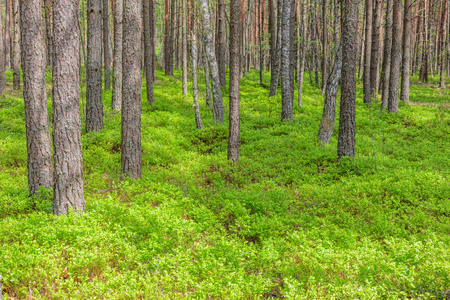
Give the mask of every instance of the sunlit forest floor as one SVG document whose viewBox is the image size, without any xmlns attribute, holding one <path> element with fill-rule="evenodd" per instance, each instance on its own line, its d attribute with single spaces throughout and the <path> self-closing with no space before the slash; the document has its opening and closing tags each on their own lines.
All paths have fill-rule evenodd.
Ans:
<svg viewBox="0 0 450 300">
<path fill-rule="evenodd" d="M 265 77 L 265 87 L 259 87 L 258 71 L 254 71 L 241 81 L 241 140 L 239 165 L 231 165 L 226 159 L 228 124 L 215 127 L 210 109 L 205 105 L 204 76 L 200 84 L 201 113 L 206 129 L 196 130 L 191 92 L 187 98 L 181 95 L 181 71 L 171 79 L 158 72 L 154 90 L 156 102 L 152 108 L 147 102 L 144 87 L 142 96 L 143 179 L 133 181 L 120 177 L 120 112 L 110 110 L 111 92 L 103 93 L 105 130 L 83 135 L 84 173 L 86 214 L 55 217 L 51 212 L 51 194 L 43 192 L 36 198 L 28 198 L 24 109 L 21 93 L 11 93 L 12 74 L 8 72 L 9 90 L 0 99 L 0 274 L 3 278 L 3 293 L 13 299 L 305 299 L 444 299 L 450 288 L 450 129 L 449 90 L 437 90 L 438 77 L 428 85 L 414 84 L 411 88 L 411 105 L 400 104 L 399 114 L 381 113 L 379 99 L 369 108 L 362 103 L 362 86 L 358 83 L 356 159 L 336 159 L 338 121 L 330 145 L 321 146 L 317 137 L 323 104 L 320 88 L 309 84 L 309 75 L 305 76 L 303 107 L 294 105 L 294 122 L 280 123 L 280 98 L 268 99 L 269 73 Z M 228 109 L 228 91 L 224 89 L 224 104 Z M 48 106 L 51 113 L 51 92 Z M 52 83 L 48 74 L 49 91 Z"/>
</svg>

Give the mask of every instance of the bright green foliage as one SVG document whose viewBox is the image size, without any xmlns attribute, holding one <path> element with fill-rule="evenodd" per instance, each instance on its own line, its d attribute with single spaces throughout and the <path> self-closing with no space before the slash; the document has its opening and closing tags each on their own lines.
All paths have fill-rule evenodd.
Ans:
<svg viewBox="0 0 450 300">
<path fill-rule="evenodd" d="M 55 217 L 51 213 L 51 193 L 43 191 L 35 198 L 27 198 L 26 149 L 23 100 L 8 95 L 0 99 L 0 270 L 8 296 L 25 299 L 31 290 L 34 299 L 260 299 L 272 297 L 292 299 L 442 299 L 450 286 L 450 115 L 448 98 L 435 96 L 445 92 L 422 86 L 412 86 L 411 100 L 438 105 L 401 106 L 398 114 L 379 112 L 379 102 L 368 108 L 362 102 L 361 86 L 358 87 L 356 156 L 354 160 L 345 158 L 338 161 L 336 151 L 338 122 L 329 146 L 323 148 L 316 137 L 322 112 L 323 96 L 305 80 L 304 106 L 294 110 L 294 122 L 280 123 L 280 99 L 267 99 L 268 89 L 259 87 L 258 74 L 252 71 L 241 83 L 241 136 L 240 163 L 234 166 L 226 160 L 227 126 L 215 127 L 211 112 L 201 99 L 201 112 L 206 127 L 202 132 L 196 129 L 191 97 L 181 97 L 181 72 L 171 79 L 158 72 L 158 80 L 154 85 L 156 103 L 151 108 L 143 98 L 142 130 L 143 178 L 135 181 L 120 178 L 120 113 L 110 110 L 110 92 L 104 92 L 105 128 L 101 133 L 90 133 L 82 137 L 85 175 L 86 214 Z M 199 88 L 204 100 L 204 81 Z"/>
</svg>

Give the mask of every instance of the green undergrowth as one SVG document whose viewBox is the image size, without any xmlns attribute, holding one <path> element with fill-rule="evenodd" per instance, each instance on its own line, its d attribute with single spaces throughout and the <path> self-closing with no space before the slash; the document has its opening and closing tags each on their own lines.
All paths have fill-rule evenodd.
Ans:
<svg viewBox="0 0 450 300">
<path fill-rule="evenodd" d="M 259 86 L 258 72 L 254 71 L 241 81 L 241 139 L 239 164 L 233 165 L 226 160 L 228 125 L 215 126 L 211 110 L 205 104 L 204 76 L 200 83 L 200 107 L 205 130 L 196 130 L 191 96 L 181 96 L 181 72 L 170 78 L 158 71 L 154 91 L 156 102 L 152 108 L 146 101 L 145 86 L 142 95 L 142 123 L 143 179 L 129 180 L 120 176 L 120 113 L 110 110 L 111 91 L 103 93 L 105 129 L 99 133 L 82 134 L 86 214 L 55 217 L 51 213 L 51 192 L 43 191 L 33 199 L 27 196 L 26 148 L 23 101 L 19 95 L 4 94 L 0 100 L 0 273 L 3 278 L 3 293 L 14 299 L 217 299 L 443 299 L 450 288 L 450 118 L 448 97 L 435 96 L 446 91 L 419 85 L 411 86 L 412 102 L 433 102 L 439 105 L 400 105 L 399 114 L 380 113 L 378 101 L 367 108 L 362 102 L 362 88 L 358 85 L 356 158 L 339 160 L 336 153 L 338 121 L 329 146 L 321 146 L 317 137 L 323 104 L 320 88 L 311 85 L 306 74 L 302 108 L 294 104 L 294 122 L 280 123 L 280 98 L 268 98 L 268 88 Z M 228 91 L 224 89 L 225 120 L 228 118 Z M 265 74 L 265 86 L 269 86 L 269 74 Z"/>
</svg>

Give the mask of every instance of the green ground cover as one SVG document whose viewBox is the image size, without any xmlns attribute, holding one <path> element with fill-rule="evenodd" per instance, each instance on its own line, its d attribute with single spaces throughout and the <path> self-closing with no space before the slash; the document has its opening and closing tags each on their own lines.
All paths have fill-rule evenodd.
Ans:
<svg viewBox="0 0 450 300">
<path fill-rule="evenodd" d="M 7 93 L 0 100 L 0 274 L 3 278 L 3 292 L 13 298 L 58 299 L 270 299 L 443 299 L 450 286 L 450 103 L 447 90 L 438 90 L 435 85 L 412 85 L 411 99 L 416 105 L 400 105 L 399 114 L 379 112 L 379 101 L 368 108 L 362 102 L 362 88 L 358 85 L 356 158 L 337 160 L 336 150 L 338 122 L 329 146 L 322 147 L 316 138 L 322 112 L 323 98 L 305 76 L 304 107 L 294 106 L 294 122 L 280 123 L 280 99 L 267 99 L 268 87 L 259 87 L 257 70 L 241 81 L 241 132 L 240 163 L 232 166 L 226 159 L 228 125 L 215 127 L 211 111 L 204 105 L 204 82 L 200 85 L 202 118 L 206 128 L 201 131 L 196 130 L 191 98 L 181 96 L 181 72 L 171 79 L 158 72 L 158 81 L 154 84 L 156 104 L 150 108 L 143 89 L 142 120 L 143 178 L 135 181 L 120 178 L 120 113 L 110 110 L 111 92 L 104 92 L 105 128 L 102 132 L 82 135 L 83 144 L 86 214 L 55 217 L 51 213 L 51 193 L 44 192 L 36 199 L 27 197 L 26 148 L 23 101 L 20 94 Z M 225 107 L 228 108 L 228 92 L 224 90 Z"/>
</svg>

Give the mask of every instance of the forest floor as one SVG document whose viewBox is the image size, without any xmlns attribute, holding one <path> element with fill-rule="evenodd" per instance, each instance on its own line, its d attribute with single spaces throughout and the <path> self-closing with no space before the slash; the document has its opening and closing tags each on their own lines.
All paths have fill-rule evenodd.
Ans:
<svg viewBox="0 0 450 300">
<path fill-rule="evenodd" d="M 356 154 L 354 159 L 336 159 L 338 121 L 330 145 L 320 146 L 317 136 L 323 105 L 320 89 L 310 84 L 306 74 L 303 107 L 294 106 L 294 122 L 280 123 L 280 98 L 268 99 L 269 74 L 265 79 L 265 87 L 259 87 L 256 70 L 241 81 L 241 140 L 239 165 L 231 165 L 226 158 L 228 125 L 215 127 L 211 112 L 205 104 L 203 77 L 200 86 L 201 111 L 205 130 L 196 130 L 191 96 L 181 96 L 181 72 L 170 78 L 158 71 L 154 91 L 156 102 L 152 107 L 147 103 L 145 87 L 142 94 L 142 124 L 143 178 L 136 181 L 120 177 L 120 112 L 110 110 L 111 92 L 104 92 L 104 131 L 97 133 L 83 134 L 84 173 L 86 214 L 54 217 L 51 212 L 51 192 L 42 191 L 38 197 L 28 198 L 24 104 L 19 92 L 12 96 L 10 90 L 0 98 L 0 274 L 3 278 L 3 294 L 13 299 L 260 299 L 273 298 L 296 299 L 444 299 L 450 288 L 450 130 L 449 91 L 436 89 L 435 84 L 411 86 L 411 102 L 427 105 L 401 105 L 397 114 L 381 113 L 379 101 L 367 108 L 362 102 L 362 87 L 358 82 Z M 228 108 L 228 91 L 224 90 L 224 105 Z M 12 74 L 8 71 L 7 79 L 12 82 Z"/>
</svg>

